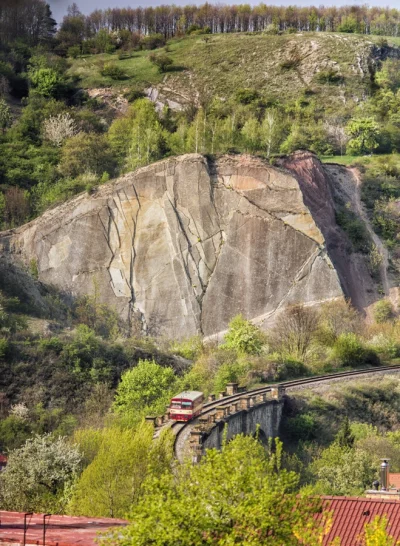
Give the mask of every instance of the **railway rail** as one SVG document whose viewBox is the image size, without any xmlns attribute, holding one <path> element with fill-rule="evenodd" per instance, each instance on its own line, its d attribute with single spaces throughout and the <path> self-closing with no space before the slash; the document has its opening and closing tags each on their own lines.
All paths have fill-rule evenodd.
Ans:
<svg viewBox="0 0 400 546">
<path fill-rule="evenodd" d="M 177 422 L 169 421 L 164 426 L 170 427 L 175 435 L 174 449 L 175 455 L 180 461 L 182 458 L 181 453 L 183 452 L 185 444 L 190 434 L 190 430 L 199 423 L 199 418 L 204 417 L 212 412 L 218 407 L 228 406 L 241 398 L 245 395 L 257 395 L 270 392 L 274 388 L 283 388 L 285 391 L 294 389 L 298 387 L 306 387 L 318 384 L 349 379 L 349 378 L 367 375 L 382 374 L 393 372 L 400 372 L 400 366 L 384 366 L 380 367 L 359 370 L 355 370 L 305 378 L 268 385 L 255 389 L 220 398 L 206 403 L 203 407 L 201 414 L 196 418 L 188 422 Z"/>
</svg>

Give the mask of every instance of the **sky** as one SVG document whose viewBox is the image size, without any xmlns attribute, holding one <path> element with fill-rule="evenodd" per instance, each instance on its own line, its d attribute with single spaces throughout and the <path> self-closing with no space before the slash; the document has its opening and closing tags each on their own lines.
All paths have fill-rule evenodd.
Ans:
<svg viewBox="0 0 400 546">
<path fill-rule="evenodd" d="M 96 9 L 104 9 L 110 7 L 136 7 L 140 6 L 144 7 L 165 4 L 185 5 L 194 3 L 201 4 L 206 0 L 195 1 L 191 0 L 142 0 L 129 2 L 129 0 L 75 0 L 82 12 L 87 14 Z M 297 5 L 301 6 L 318 5 L 325 5 L 327 6 L 334 5 L 338 6 L 355 4 L 360 5 L 366 3 L 369 5 L 396 8 L 400 9 L 400 0 L 373 0 L 369 2 L 349 0 L 339 0 L 335 1 L 331 0 L 275 0 L 267 4 L 278 5 Z M 74 0 L 48 0 L 55 18 L 59 23 L 66 12 L 68 5 L 72 4 Z M 232 1 L 227 0 L 226 2 L 218 2 L 218 4 L 224 3 L 229 4 L 246 3 L 246 0 L 240 1 Z M 261 2 L 253 0 L 247 3 L 256 4 Z"/>
</svg>

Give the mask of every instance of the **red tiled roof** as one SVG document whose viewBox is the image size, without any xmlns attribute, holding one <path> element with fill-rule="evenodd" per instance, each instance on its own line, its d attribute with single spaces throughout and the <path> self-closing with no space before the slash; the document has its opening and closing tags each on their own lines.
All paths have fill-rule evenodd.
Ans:
<svg viewBox="0 0 400 546">
<path fill-rule="evenodd" d="M 327 545 L 337 537 L 341 538 L 341 546 L 360 546 L 363 544 L 362 537 L 365 524 L 370 522 L 377 516 L 382 516 L 386 515 L 388 522 L 387 532 L 396 540 L 400 540 L 400 500 L 371 499 L 360 497 L 324 497 L 325 509 L 333 512 L 333 517 L 332 528 L 328 534 L 324 539 L 324 545 Z"/>
<path fill-rule="evenodd" d="M 75 517 L 52 515 L 46 518 L 46 531 L 45 542 L 46 546 L 95 546 L 95 540 L 99 533 L 107 533 L 108 530 L 113 527 L 127 524 L 127 521 L 108 518 L 97 518 Z M 10 543 L 23 544 L 24 526 L 24 513 L 0 511 L 0 543 Z M 32 516 L 27 516 L 26 546 L 33 545 L 38 545 L 43 546 L 43 514 L 35 514 Z"/>
</svg>

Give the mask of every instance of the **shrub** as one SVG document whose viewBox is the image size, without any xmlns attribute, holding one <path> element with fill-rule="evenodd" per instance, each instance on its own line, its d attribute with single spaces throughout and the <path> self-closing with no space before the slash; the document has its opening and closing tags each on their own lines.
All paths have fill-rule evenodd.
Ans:
<svg viewBox="0 0 400 546">
<path fill-rule="evenodd" d="M 233 349 L 241 353 L 254 354 L 260 354 L 265 343 L 265 337 L 261 330 L 255 326 L 249 321 L 245 320 L 242 315 L 236 315 L 229 324 L 229 329 L 224 338 L 224 342 L 223 346 L 229 349 Z"/>
<path fill-rule="evenodd" d="M 379 365 L 379 358 L 373 350 L 366 348 L 356 334 L 352 333 L 347 333 L 345 334 L 341 334 L 336 341 L 333 347 L 332 354 L 333 358 L 342 366 L 356 366 L 368 363 L 374 365 Z"/>
<path fill-rule="evenodd" d="M 152 50 L 161 47 L 165 45 L 165 39 L 163 35 L 161 34 L 151 34 L 151 35 L 143 37 L 140 42 L 140 46 L 141 45 L 143 49 Z"/>
<path fill-rule="evenodd" d="M 339 73 L 332 69 L 327 69 L 329 70 L 323 70 L 317 73 L 315 77 L 315 79 L 318 83 L 325 84 L 335 84 L 341 82 L 343 78 L 342 77 Z"/>
<path fill-rule="evenodd" d="M 144 92 L 138 89 L 131 89 L 125 93 L 124 96 L 130 103 L 135 101 L 141 98 L 145 98 L 145 96 L 146 96 Z"/>
<path fill-rule="evenodd" d="M 285 432 L 292 441 L 309 441 L 314 439 L 317 435 L 317 424 L 316 419 L 314 414 L 310 413 L 303 413 L 291 418 L 288 418 L 285 422 Z"/>
<path fill-rule="evenodd" d="M 163 54 L 155 55 L 157 54 L 151 54 L 149 58 L 151 63 L 157 66 L 160 72 L 166 72 L 171 65 L 173 64 L 173 60 L 169 57 L 167 55 Z"/>
<path fill-rule="evenodd" d="M 390 321 L 394 316 L 394 311 L 392 303 L 386 299 L 382 299 L 375 304 L 373 312 L 375 322 L 379 324 Z"/>
<path fill-rule="evenodd" d="M 238 103 L 243 104 L 250 104 L 255 101 L 259 99 L 260 96 L 258 91 L 254 89 L 245 88 L 243 89 L 239 89 L 236 91 L 235 98 Z"/>
<path fill-rule="evenodd" d="M 112 44 L 108 44 L 105 48 L 105 53 L 110 54 L 111 54 L 115 53 L 116 49 L 116 46 Z"/>
<path fill-rule="evenodd" d="M 214 389 L 215 393 L 217 393 L 225 391 L 227 384 L 232 382 L 239 383 L 245 376 L 248 370 L 248 365 L 244 362 L 236 362 L 232 363 L 225 363 L 221 365 L 217 371 L 214 381 Z"/>
<path fill-rule="evenodd" d="M 302 362 L 291 359 L 287 359 L 279 365 L 276 379 L 279 380 L 292 379 L 304 376 L 308 374 L 308 368 Z"/>
<path fill-rule="evenodd" d="M 364 224 L 350 209 L 343 205 L 336 213 L 336 220 L 338 224 L 347 234 L 356 252 L 369 253 L 371 246 L 371 241 L 367 230 Z"/>
<path fill-rule="evenodd" d="M 114 80 L 122 80 L 125 76 L 125 74 L 123 70 L 118 66 L 114 63 L 106 63 L 102 69 L 101 71 L 101 75 L 105 77 L 109 77 Z"/>
<path fill-rule="evenodd" d="M 67 56 L 72 58 L 75 59 L 81 54 L 81 50 L 79 45 L 75 45 L 68 48 Z"/>
<path fill-rule="evenodd" d="M 179 342 L 175 341 L 170 348 L 170 351 L 174 354 L 182 356 L 184 358 L 191 360 L 195 360 L 201 353 L 203 349 L 203 342 L 201 336 L 194 336 L 183 340 Z"/>
</svg>

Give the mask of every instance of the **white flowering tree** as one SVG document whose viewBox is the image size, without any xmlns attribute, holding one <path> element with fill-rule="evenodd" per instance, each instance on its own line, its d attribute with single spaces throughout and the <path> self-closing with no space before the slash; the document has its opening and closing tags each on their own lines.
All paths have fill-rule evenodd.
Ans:
<svg viewBox="0 0 400 546">
<path fill-rule="evenodd" d="M 0 475 L 0 504 L 4 508 L 11 510 L 22 511 L 62 513 L 69 499 L 69 494 L 72 485 L 79 472 L 81 463 L 81 455 L 76 446 L 70 445 L 64 437 L 56 438 L 49 434 L 28 439 L 22 447 L 11 452 L 9 456 L 6 470 Z"/>
<path fill-rule="evenodd" d="M 75 121 L 68 112 L 56 116 L 52 116 L 45 120 L 43 124 L 43 133 L 45 138 L 53 144 L 60 148 L 65 139 L 72 137 L 78 133 L 77 125 Z"/>
</svg>

